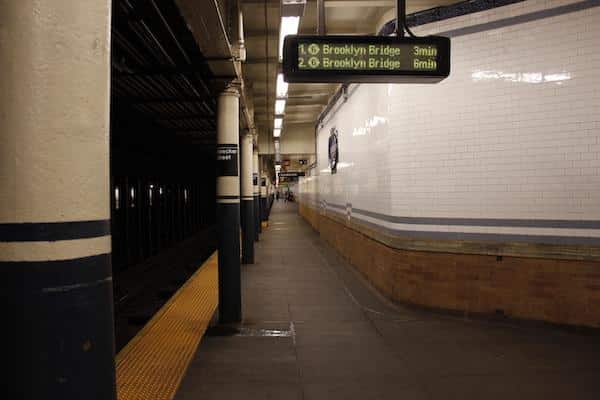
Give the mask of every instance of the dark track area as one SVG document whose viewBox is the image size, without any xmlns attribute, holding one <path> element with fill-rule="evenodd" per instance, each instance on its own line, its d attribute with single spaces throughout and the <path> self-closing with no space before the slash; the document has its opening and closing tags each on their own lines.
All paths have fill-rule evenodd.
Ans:
<svg viewBox="0 0 600 400">
<path fill-rule="evenodd" d="M 216 246 L 213 230 L 215 221 L 214 164 L 216 123 L 215 117 L 216 103 L 213 97 L 212 74 L 174 0 L 144 1 L 112 0 L 111 94 L 110 152 L 111 156 L 111 223 L 116 342 L 117 352 L 125 345 L 212 253 Z"/>
<path fill-rule="evenodd" d="M 115 273 L 114 280 L 115 323 L 116 351 L 119 352 L 143 327 L 152 317 L 168 300 L 190 277 L 216 249 L 215 229 L 211 227 L 201 231 L 192 237 L 124 271 Z"/>
</svg>

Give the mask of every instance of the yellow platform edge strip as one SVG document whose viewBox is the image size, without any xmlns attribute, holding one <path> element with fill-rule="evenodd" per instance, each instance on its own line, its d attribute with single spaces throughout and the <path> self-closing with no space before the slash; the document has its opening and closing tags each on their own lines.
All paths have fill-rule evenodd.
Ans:
<svg viewBox="0 0 600 400">
<path fill-rule="evenodd" d="M 119 353 L 116 358 L 117 395 L 119 400 L 172 400 L 218 305 L 218 283 L 217 252 L 215 252 L 152 318 L 143 328 Z"/>
</svg>

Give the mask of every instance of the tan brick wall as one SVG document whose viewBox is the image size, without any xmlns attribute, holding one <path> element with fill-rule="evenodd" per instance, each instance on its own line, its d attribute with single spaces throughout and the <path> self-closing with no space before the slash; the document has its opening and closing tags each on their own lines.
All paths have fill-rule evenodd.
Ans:
<svg viewBox="0 0 600 400">
<path fill-rule="evenodd" d="M 600 328 L 600 263 L 596 261 L 561 260 L 504 256 L 498 260 L 496 256 L 401 250 L 391 248 L 308 207 L 300 205 L 300 213 L 320 234 L 324 240 L 332 246 L 385 296 L 395 301 L 476 314 L 492 314 L 499 310 L 510 317 L 556 323 Z"/>
<path fill-rule="evenodd" d="M 315 230 L 319 231 L 319 216 L 317 211 L 313 208 L 306 206 L 301 203 L 299 205 L 299 212 Z"/>
</svg>

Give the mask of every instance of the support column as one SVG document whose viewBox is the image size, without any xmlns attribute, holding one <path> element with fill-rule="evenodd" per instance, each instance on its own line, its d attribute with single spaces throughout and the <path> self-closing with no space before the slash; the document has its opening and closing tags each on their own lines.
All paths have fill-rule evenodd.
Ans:
<svg viewBox="0 0 600 400">
<path fill-rule="evenodd" d="M 254 231 L 255 227 L 254 210 L 253 185 L 253 135 L 249 132 L 242 137 L 241 152 L 241 209 L 242 231 L 242 264 L 254 264 Z"/>
<path fill-rule="evenodd" d="M 11 363 L 4 391 L 6 397 L 25 399 L 116 399 L 114 358 L 113 301 L 111 258 L 109 171 L 110 0 L 91 1 L 82 6 L 75 6 L 72 0 L 34 1 L 0 1 L 0 69 L 3 75 L 0 85 L 0 307 L 6 321 L 3 328 L 8 335 L 6 346 Z"/>
<path fill-rule="evenodd" d="M 259 167 L 258 148 L 254 148 L 253 155 L 253 187 L 255 218 L 255 240 L 258 241 L 259 240 L 259 236 L 262 231 L 261 227 L 260 200 L 259 172 Z"/>
<path fill-rule="evenodd" d="M 219 319 L 222 324 L 241 322 L 241 289 L 240 266 L 240 190 L 239 167 L 239 91 L 234 87 L 230 87 L 220 94 L 218 101 L 217 138 L 217 188 L 216 192 L 217 202 L 218 257 L 219 285 Z"/>
<path fill-rule="evenodd" d="M 263 227 L 266 227 L 268 223 L 268 210 L 267 187 L 267 179 L 265 174 L 261 178 L 260 196 L 261 196 L 260 202 L 261 204 L 261 222 L 263 225 Z"/>
</svg>

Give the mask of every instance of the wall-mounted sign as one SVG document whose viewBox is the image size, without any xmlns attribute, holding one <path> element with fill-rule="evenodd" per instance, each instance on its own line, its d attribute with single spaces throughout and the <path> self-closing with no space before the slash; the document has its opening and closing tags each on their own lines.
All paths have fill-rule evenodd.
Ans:
<svg viewBox="0 0 600 400">
<path fill-rule="evenodd" d="M 217 144 L 217 163 L 216 168 L 217 172 L 217 176 L 238 176 L 238 145 L 234 144 Z"/>
<path fill-rule="evenodd" d="M 337 166 L 339 159 L 339 152 L 338 133 L 337 128 L 333 127 L 330 132 L 328 143 L 328 158 L 331 174 L 335 174 L 337 171 Z"/>
<path fill-rule="evenodd" d="M 279 175 L 280 178 L 292 178 L 303 177 L 305 176 L 305 172 L 297 171 L 288 171 L 286 172 L 280 172 Z"/>
<path fill-rule="evenodd" d="M 450 75 L 450 38 L 437 36 L 419 37 L 364 36 L 296 36 L 286 36 L 284 44 L 283 71 L 286 82 L 337 82 L 348 83 L 352 82 L 377 83 L 437 83 Z"/>
</svg>

